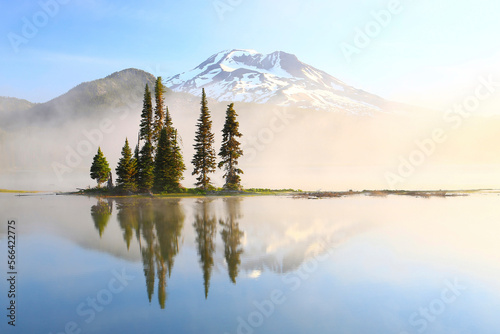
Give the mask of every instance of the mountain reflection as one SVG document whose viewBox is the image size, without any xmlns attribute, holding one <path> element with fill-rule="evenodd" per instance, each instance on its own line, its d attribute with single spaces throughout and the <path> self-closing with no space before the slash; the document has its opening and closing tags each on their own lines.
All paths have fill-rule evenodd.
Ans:
<svg viewBox="0 0 500 334">
<path fill-rule="evenodd" d="M 134 231 L 140 247 L 143 264 L 148 299 L 151 303 L 154 292 L 156 279 L 158 279 L 157 293 L 158 297 L 158 302 L 161 308 L 164 309 L 167 297 L 167 274 L 170 277 L 173 268 L 175 256 L 178 254 L 181 235 L 185 217 L 184 213 L 178 199 L 172 200 L 132 199 L 121 199 L 116 201 L 118 211 L 117 218 L 120 226 L 123 232 L 123 237 L 129 250 L 131 240 L 134 234 Z"/>
</svg>

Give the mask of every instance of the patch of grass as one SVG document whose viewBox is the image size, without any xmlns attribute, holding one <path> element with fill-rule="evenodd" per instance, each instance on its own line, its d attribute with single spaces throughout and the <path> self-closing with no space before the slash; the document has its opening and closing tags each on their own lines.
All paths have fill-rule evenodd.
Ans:
<svg viewBox="0 0 500 334">
<path fill-rule="evenodd" d="M 272 195 L 294 193 L 301 192 L 301 190 L 287 189 L 272 189 L 252 188 L 239 191 L 237 190 L 229 190 L 221 188 L 213 188 L 207 191 L 196 188 L 181 188 L 179 191 L 170 193 L 168 192 L 158 192 L 150 194 L 146 193 L 125 193 L 116 188 L 114 189 L 100 188 L 94 187 L 96 188 L 78 189 L 79 191 L 70 194 L 77 194 L 93 196 L 116 197 L 192 197 L 219 196 L 240 196 L 263 195 Z"/>
<path fill-rule="evenodd" d="M 422 190 L 418 191 L 398 190 L 380 190 L 346 191 L 336 192 L 332 191 L 308 192 L 303 192 L 302 190 L 286 189 L 252 188 L 241 190 L 229 190 L 221 188 L 213 188 L 207 191 L 196 188 L 182 188 L 178 191 L 173 193 L 166 192 L 156 193 L 125 193 L 118 189 L 96 188 L 79 189 L 79 192 L 69 193 L 72 194 L 79 194 L 93 196 L 116 197 L 130 197 L 135 198 L 152 197 L 165 198 L 183 197 L 234 196 L 261 196 L 284 195 L 290 194 L 295 198 L 307 198 L 311 199 L 340 197 L 360 195 L 382 197 L 390 195 L 421 197 L 425 198 L 436 197 L 465 196 L 475 193 L 480 193 L 484 190 L 446 190 L 430 191 Z M 16 191 L 10 190 L 4 191 L 0 190 L 0 192 L 28 192 L 26 191 Z"/>
</svg>

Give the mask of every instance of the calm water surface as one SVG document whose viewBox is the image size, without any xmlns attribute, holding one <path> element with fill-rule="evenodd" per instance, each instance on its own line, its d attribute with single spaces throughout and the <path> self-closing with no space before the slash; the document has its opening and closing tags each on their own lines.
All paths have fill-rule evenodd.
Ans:
<svg viewBox="0 0 500 334">
<path fill-rule="evenodd" d="M 500 333 L 500 197 L 494 194 L 452 198 L 370 197 L 361 196 L 316 200 L 269 197 L 195 199 L 103 199 L 74 196 L 37 195 L 20 197 L 9 194 L 0 194 L 0 204 L 3 222 L 0 236 L 1 272 L 1 332 L 30 333 L 364 333 L 412 334 L 417 333 Z M 7 232 L 6 223 L 9 218 L 17 221 L 18 252 L 17 311 L 16 327 L 7 326 L 6 313 Z"/>
</svg>

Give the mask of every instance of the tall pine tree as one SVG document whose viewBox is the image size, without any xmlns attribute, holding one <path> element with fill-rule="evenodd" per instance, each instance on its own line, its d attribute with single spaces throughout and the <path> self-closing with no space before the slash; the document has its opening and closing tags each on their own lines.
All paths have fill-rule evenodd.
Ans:
<svg viewBox="0 0 500 334">
<path fill-rule="evenodd" d="M 152 99 L 148 84 L 146 83 L 144 96 L 143 101 L 143 109 L 141 114 L 140 131 L 140 139 L 147 141 L 152 144 L 153 136 L 152 128 L 153 122 L 153 114 Z"/>
<path fill-rule="evenodd" d="M 122 156 L 119 161 L 116 169 L 117 179 L 117 186 L 125 191 L 136 191 L 137 187 L 136 178 L 137 168 L 137 164 L 136 159 L 132 156 L 132 152 L 128 143 L 128 139 L 126 139 L 125 144 L 122 150 Z"/>
<path fill-rule="evenodd" d="M 218 168 L 224 168 L 225 172 L 224 177 L 226 182 L 225 183 L 224 188 L 232 190 L 240 190 L 241 187 L 240 183 L 241 179 L 239 174 L 243 174 L 242 170 L 238 168 L 238 159 L 244 154 L 240 147 L 240 143 L 238 140 L 242 135 L 239 131 L 239 124 L 236 118 L 238 116 L 234 109 L 234 104 L 230 103 L 226 112 L 226 117 L 224 127 L 222 131 L 223 137 L 221 148 L 219 154 L 222 160 L 218 164 Z"/>
<path fill-rule="evenodd" d="M 181 189 L 180 181 L 183 179 L 182 175 L 185 169 L 182 154 L 177 139 L 177 130 L 173 126 L 169 112 L 167 107 L 165 125 L 161 132 L 155 160 L 155 188 L 160 191 L 177 192 Z"/>
<path fill-rule="evenodd" d="M 171 133 L 174 129 L 172 119 L 170 114 L 169 111 L 168 106 L 166 109 L 165 118 L 165 122 L 164 126 L 167 130 L 167 135 L 171 136 Z"/>
<path fill-rule="evenodd" d="M 201 113 L 197 125 L 198 128 L 195 137 L 195 145 L 194 143 L 195 153 L 192 162 L 194 169 L 191 175 L 198 175 L 196 185 L 200 189 L 207 190 L 211 187 L 209 173 L 214 173 L 216 165 L 215 158 L 215 150 L 213 149 L 214 135 L 211 131 L 212 124 L 206 98 L 205 89 L 202 90 Z"/>
<path fill-rule="evenodd" d="M 96 180 L 99 188 L 101 187 L 101 184 L 107 181 L 109 177 L 111 170 L 107 161 L 99 146 L 97 153 L 93 158 L 93 162 L 90 169 L 90 174 L 91 178 Z"/>
<path fill-rule="evenodd" d="M 173 145 L 173 156 L 172 160 L 173 164 L 173 173 L 174 177 L 173 184 L 174 187 L 179 189 L 182 187 L 179 181 L 184 180 L 183 173 L 186 169 L 184 162 L 183 157 L 180 146 L 178 140 L 177 130 L 173 130 L 173 137 L 172 141 Z"/>
<path fill-rule="evenodd" d="M 171 169 L 171 174 L 172 176 L 170 186 L 173 190 L 174 188 L 177 192 L 181 187 L 180 181 L 183 179 L 183 173 L 186 169 L 184 162 L 182 153 L 180 148 L 177 130 L 173 126 L 172 120 L 168 109 L 168 107 L 166 111 L 165 128 L 168 136 L 172 147 L 172 155 L 170 159 Z"/>
<path fill-rule="evenodd" d="M 150 142 L 146 141 L 143 146 L 140 152 L 139 159 L 139 183 L 138 185 L 140 190 L 149 192 L 152 188 L 154 183 L 154 167 L 153 152 L 153 148 Z"/>
<path fill-rule="evenodd" d="M 136 166 L 135 182 L 138 187 L 139 184 L 139 175 L 140 177 L 139 168 L 139 162 L 140 156 L 139 152 L 140 135 L 138 138 L 138 141 L 134 151 L 134 159 Z"/>
<path fill-rule="evenodd" d="M 164 99 L 165 88 L 162 82 L 162 78 L 158 77 L 155 84 L 155 104 L 153 124 L 152 131 L 152 143 L 155 149 L 157 147 L 160 136 L 161 130 L 163 129 L 165 120 Z"/>
<path fill-rule="evenodd" d="M 140 132 L 140 139 L 144 140 L 145 143 L 139 153 L 138 167 L 138 178 L 139 182 L 138 186 L 140 190 L 146 191 L 150 191 L 153 185 L 154 177 L 153 147 L 152 143 L 153 137 L 153 117 L 152 100 L 148 85 L 146 84 L 144 96 L 143 107 L 141 115 Z"/>
<path fill-rule="evenodd" d="M 155 190 L 161 192 L 165 191 L 169 191 L 168 187 L 170 182 L 171 176 L 171 165 L 169 160 L 172 155 L 172 145 L 168 137 L 167 132 L 165 128 L 163 128 L 160 133 L 156 155 L 155 159 L 154 182 L 154 186 Z"/>
</svg>

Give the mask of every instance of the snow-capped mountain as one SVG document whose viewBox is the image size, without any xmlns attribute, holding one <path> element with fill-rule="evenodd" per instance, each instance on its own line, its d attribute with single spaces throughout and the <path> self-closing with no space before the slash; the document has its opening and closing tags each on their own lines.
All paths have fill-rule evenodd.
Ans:
<svg viewBox="0 0 500 334">
<path fill-rule="evenodd" d="M 381 111 L 388 102 L 380 97 L 352 87 L 324 72 L 300 61 L 294 55 L 280 51 L 265 55 L 252 50 L 235 49 L 216 53 L 195 68 L 167 79 L 166 86 L 175 91 L 190 93 L 194 95 L 201 95 L 201 89 L 204 88 L 208 97 L 221 101 L 267 103 L 283 106 L 295 106 L 332 111 L 345 111 L 357 114 L 370 114 Z"/>
</svg>

